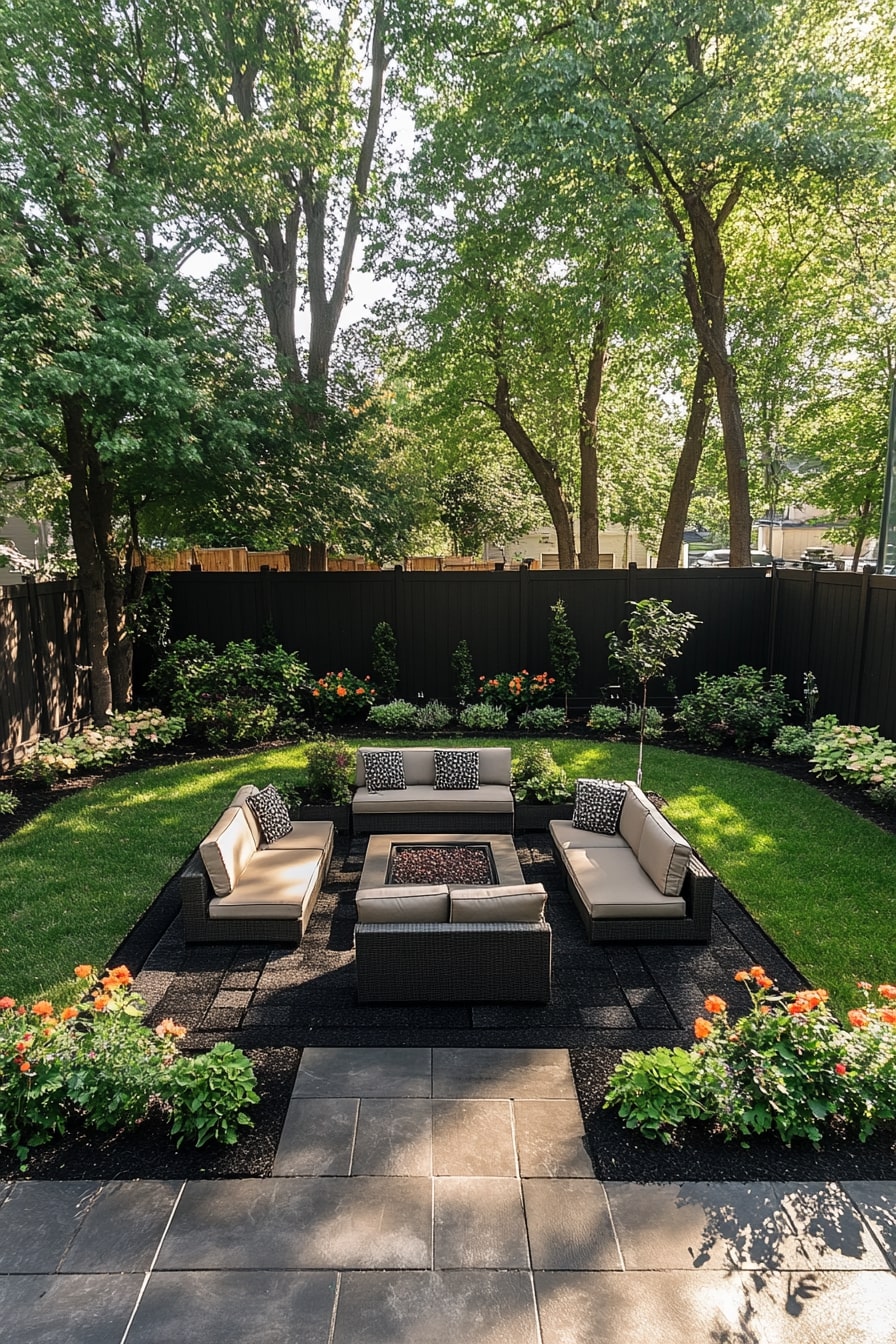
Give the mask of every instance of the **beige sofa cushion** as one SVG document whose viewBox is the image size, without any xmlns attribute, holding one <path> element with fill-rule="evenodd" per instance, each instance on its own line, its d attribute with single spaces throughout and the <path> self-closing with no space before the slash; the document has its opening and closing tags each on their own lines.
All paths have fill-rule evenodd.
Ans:
<svg viewBox="0 0 896 1344">
<path fill-rule="evenodd" d="M 644 820 L 656 810 L 639 787 L 633 781 L 626 781 L 627 793 L 619 820 L 619 833 L 635 855 L 637 855 L 643 830 Z"/>
<path fill-rule="evenodd" d="M 659 891 L 667 896 L 678 897 L 682 890 L 692 851 L 690 846 L 661 814 L 652 811 L 644 823 L 637 858 L 640 866 L 653 882 Z"/>
<path fill-rule="evenodd" d="M 386 793 L 373 793 L 362 787 L 355 792 L 352 806 L 355 813 L 428 813 L 456 811 L 498 813 L 513 813 L 513 797 L 509 787 L 495 784 L 482 785 L 476 790 L 435 790 L 431 785 L 409 784 L 405 790 Z"/>
<path fill-rule="evenodd" d="M 543 921 L 547 892 L 542 884 L 520 884 L 500 886 L 474 887 L 450 886 L 450 923 L 474 923 L 515 922 L 536 923 Z"/>
<path fill-rule="evenodd" d="M 262 845 L 262 850 L 289 850 L 318 849 L 327 853 L 332 849 L 335 828 L 331 821 L 293 822 L 290 833 L 269 844 Z"/>
<path fill-rule="evenodd" d="M 449 911 L 449 887 L 444 886 L 391 886 L 360 889 L 355 896 L 359 923 L 448 923 Z"/>
<path fill-rule="evenodd" d="M 566 850 L 574 848 L 605 848 L 628 849 L 627 844 L 621 833 L 609 834 L 599 833 L 575 827 L 570 820 L 551 820 L 549 824 L 550 833 L 558 849 Z"/>
<path fill-rule="evenodd" d="M 241 873 L 238 885 L 231 893 L 209 900 L 209 918 L 214 919 L 238 917 L 263 919 L 280 918 L 296 920 L 301 918 L 304 902 L 314 890 L 319 879 L 323 856 L 319 850 L 288 852 L 270 849 L 257 852 Z"/>
<path fill-rule="evenodd" d="M 480 785 L 500 785 L 510 787 L 511 749 L 503 747 L 479 747 L 479 773 Z M 401 749 L 406 784 L 409 788 L 415 785 L 426 785 L 432 788 L 434 779 L 433 747 L 408 747 Z M 356 761 L 356 784 L 359 788 L 364 785 L 364 765 L 359 751 Z"/>
<path fill-rule="evenodd" d="M 564 862 L 580 898 L 593 919 L 625 919 L 684 918 L 687 912 L 684 898 L 663 896 L 626 846 L 621 849 L 608 847 L 570 848 L 564 853 Z"/>
<path fill-rule="evenodd" d="M 230 804 L 229 807 L 241 807 L 251 830 L 257 846 L 261 846 L 263 842 L 260 828 L 257 817 L 253 809 L 248 805 L 248 798 L 259 791 L 253 783 L 239 787 Z"/>
<path fill-rule="evenodd" d="M 242 807 L 227 808 L 198 848 L 215 894 L 220 897 L 225 897 L 235 888 L 248 864 L 258 851 L 254 835 L 247 821 Z"/>
</svg>

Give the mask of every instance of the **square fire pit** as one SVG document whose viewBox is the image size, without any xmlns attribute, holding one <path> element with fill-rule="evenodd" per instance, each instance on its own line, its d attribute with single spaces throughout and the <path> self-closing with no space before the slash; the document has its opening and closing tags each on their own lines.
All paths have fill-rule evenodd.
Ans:
<svg viewBox="0 0 896 1344">
<path fill-rule="evenodd" d="M 431 885 L 478 886 L 522 884 L 524 880 L 512 836 L 498 834 L 417 834 L 370 835 L 358 890 L 387 886 L 424 886 Z"/>
</svg>

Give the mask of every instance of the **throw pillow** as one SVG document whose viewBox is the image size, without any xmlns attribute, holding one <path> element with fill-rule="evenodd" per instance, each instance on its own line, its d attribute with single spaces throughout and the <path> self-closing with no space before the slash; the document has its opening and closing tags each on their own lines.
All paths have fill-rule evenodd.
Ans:
<svg viewBox="0 0 896 1344">
<path fill-rule="evenodd" d="M 269 785 L 249 796 L 247 801 L 257 818 L 264 843 L 272 843 L 289 834 L 292 828 L 288 809 L 282 797 L 273 785 Z"/>
<path fill-rule="evenodd" d="M 401 750 L 366 750 L 362 752 L 364 764 L 365 782 L 368 791 L 375 792 L 393 790 L 404 790 L 406 786 Z"/>
<path fill-rule="evenodd" d="M 603 834 L 613 834 L 617 831 L 620 816 L 627 792 L 626 785 L 616 781 L 593 779 L 577 779 L 575 805 L 572 821 L 574 827 Z"/>
<path fill-rule="evenodd" d="M 434 789 L 439 790 L 475 790 L 479 788 L 479 750 L 461 749 L 435 749 L 433 753 L 434 769 Z"/>
</svg>

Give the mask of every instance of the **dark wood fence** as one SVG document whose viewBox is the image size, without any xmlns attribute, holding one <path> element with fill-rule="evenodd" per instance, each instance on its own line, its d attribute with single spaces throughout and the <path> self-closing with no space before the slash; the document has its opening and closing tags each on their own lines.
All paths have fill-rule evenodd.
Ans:
<svg viewBox="0 0 896 1344">
<path fill-rule="evenodd" d="M 31 739 L 67 728 L 90 713 L 87 662 L 83 633 L 81 593 L 73 579 L 0 587 L 0 767 L 11 765 L 16 748 Z"/>
</svg>

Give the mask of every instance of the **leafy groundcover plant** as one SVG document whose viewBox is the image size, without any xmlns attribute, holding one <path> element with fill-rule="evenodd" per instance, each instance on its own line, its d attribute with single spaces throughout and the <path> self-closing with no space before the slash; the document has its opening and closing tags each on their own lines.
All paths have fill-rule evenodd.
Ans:
<svg viewBox="0 0 896 1344">
<path fill-rule="evenodd" d="M 834 1124 L 855 1128 L 861 1141 L 896 1115 L 896 985 L 879 985 L 877 1002 L 872 1002 L 870 983 L 859 982 L 865 1005 L 847 1013 L 851 1030 L 843 1029 L 827 1008 L 828 993 L 823 988 L 780 993 L 761 966 L 736 972 L 734 978 L 747 986 L 751 999 L 750 1012 L 732 1023 L 724 1000 L 715 994 L 705 999 L 706 1016 L 695 1021 L 696 1044 L 689 1050 L 660 1047 L 647 1052 L 625 1052 L 611 1077 L 604 1107 L 616 1107 L 629 1128 L 638 1128 L 644 1136 L 670 1142 L 674 1129 L 688 1119 L 706 1122 L 727 1139 L 739 1138 L 745 1147 L 747 1138 L 773 1131 L 786 1145 L 800 1137 L 818 1145 L 826 1128 Z"/>
<path fill-rule="evenodd" d="M 244 1108 L 258 1101 L 252 1067 L 245 1055 L 228 1042 L 219 1043 L 209 1052 L 194 1056 L 181 1056 L 178 1043 L 187 1030 L 167 1018 L 153 1029 L 142 1023 L 146 1004 L 132 988 L 131 973 L 122 965 L 98 977 L 93 965 L 77 966 L 74 976 L 95 987 L 78 1004 L 57 1010 L 48 999 L 26 1006 L 7 996 L 0 999 L 0 1146 L 13 1149 L 24 1171 L 31 1151 L 64 1133 L 74 1121 L 101 1132 L 134 1127 L 154 1101 L 165 1106 L 178 1148 L 186 1138 L 200 1147 L 213 1138 L 229 1145 L 237 1142 L 239 1127 L 253 1124 Z"/>
</svg>

